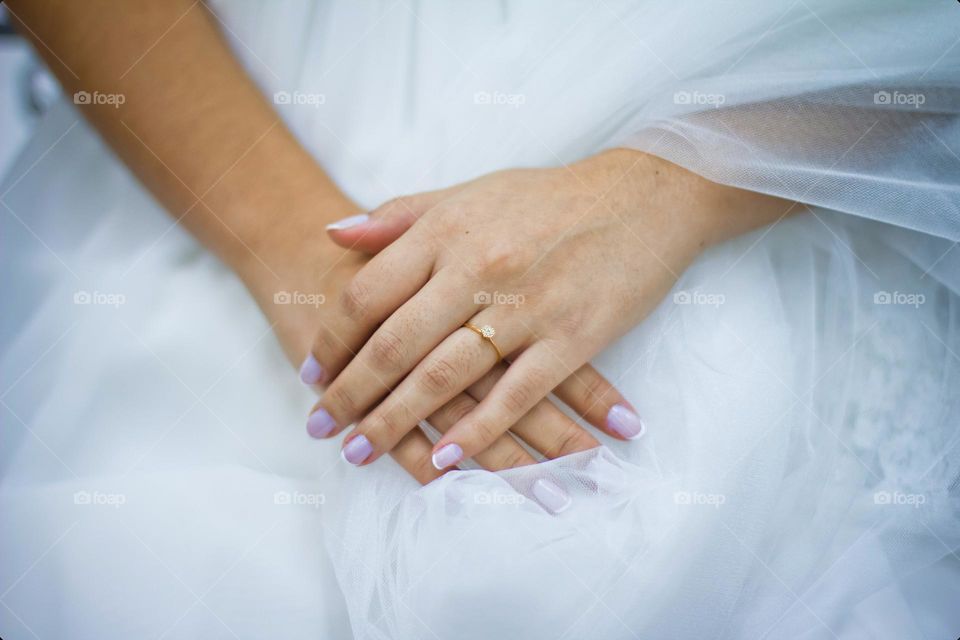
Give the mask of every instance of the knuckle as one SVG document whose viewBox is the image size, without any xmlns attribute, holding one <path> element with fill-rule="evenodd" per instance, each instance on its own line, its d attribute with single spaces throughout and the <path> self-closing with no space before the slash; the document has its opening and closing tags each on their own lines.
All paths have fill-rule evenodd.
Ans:
<svg viewBox="0 0 960 640">
<path fill-rule="evenodd" d="M 536 390 L 539 386 L 539 382 L 542 377 L 538 374 L 527 375 L 527 379 L 515 382 L 506 389 L 502 401 L 504 406 L 511 415 L 518 416 L 525 414 L 539 398 L 535 396 Z"/>
<path fill-rule="evenodd" d="M 338 424 L 347 424 L 356 418 L 358 409 L 357 402 L 346 388 L 342 385 L 333 384 L 325 393 L 323 399 L 323 404 L 334 418 Z"/>
<path fill-rule="evenodd" d="M 406 421 L 395 411 L 386 411 L 376 415 L 372 425 L 367 434 L 371 441 L 375 439 L 383 441 L 396 442 L 400 440 L 412 426 Z"/>
<path fill-rule="evenodd" d="M 356 321 L 362 320 L 365 316 L 367 312 L 369 304 L 369 288 L 359 279 L 355 277 L 341 290 L 340 301 L 341 308 L 347 318 Z"/>
<path fill-rule="evenodd" d="M 586 321 L 585 312 L 579 309 L 571 309 L 554 320 L 553 325 L 554 330 L 559 337 L 563 339 L 570 339 L 582 335 L 585 331 Z"/>
<path fill-rule="evenodd" d="M 479 442 L 485 446 L 486 446 L 495 441 L 499 437 L 500 433 L 493 425 L 485 420 L 474 422 L 471 428 Z"/>
<path fill-rule="evenodd" d="M 603 408 L 607 405 L 612 403 L 612 399 L 609 394 L 613 386 L 598 374 L 591 374 L 583 385 L 583 394 L 582 401 L 583 405 L 586 409 L 599 408 Z"/>
<path fill-rule="evenodd" d="M 411 461 L 405 466 L 410 474 L 422 484 L 426 484 L 442 473 L 434 467 L 430 456 L 421 456 Z"/>
<path fill-rule="evenodd" d="M 527 454 L 518 446 L 511 446 L 507 452 L 505 453 L 500 462 L 501 466 L 500 468 L 509 469 L 526 465 L 529 461 Z"/>
<path fill-rule="evenodd" d="M 473 410 L 477 403 L 470 397 L 465 394 L 462 394 L 452 399 L 443 406 L 441 410 L 440 422 L 452 425 L 458 422 Z"/>
<path fill-rule="evenodd" d="M 553 442 L 544 455 L 551 459 L 564 456 L 578 451 L 582 451 L 593 447 L 593 441 L 588 434 L 575 424 L 570 424 L 564 430 Z"/>
<path fill-rule="evenodd" d="M 392 372 L 402 367 L 405 360 L 405 349 L 403 341 L 395 332 L 381 328 L 371 339 L 370 346 L 370 355 L 372 366 L 376 369 Z"/>
<path fill-rule="evenodd" d="M 448 394 L 454 391 L 458 372 L 456 367 L 446 359 L 442 358 L 437 358 L 428 363 L 419 381 L 422 388 L 427 392 L 434 395 L 439 395 Z"/>
<path fill-rule="evenodd" d="M 478 259 L 477 272 L 485 279 L 502 279 L 523 269 L 525 252 L 521 249 L 503 244 L 496 244 L 486 249 Z"/>
</svg>

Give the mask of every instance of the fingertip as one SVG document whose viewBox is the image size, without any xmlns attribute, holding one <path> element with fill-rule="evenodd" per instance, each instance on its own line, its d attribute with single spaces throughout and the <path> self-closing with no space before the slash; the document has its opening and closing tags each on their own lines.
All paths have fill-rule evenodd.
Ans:
<svg viewBox="0 0 960 640">
<path fill-rule="evenodd" d="M 329 224 L 325 227 L 327 231 L 344 231 L 364 225 L 371 220 L 369 214 L 363 213 L 347 217 Z"/>
</svg>

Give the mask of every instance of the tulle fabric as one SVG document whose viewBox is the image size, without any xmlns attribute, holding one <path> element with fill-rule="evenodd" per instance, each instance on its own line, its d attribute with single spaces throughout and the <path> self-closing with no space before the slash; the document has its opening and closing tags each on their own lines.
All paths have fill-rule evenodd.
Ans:
<svg viewBox="0 0 960 640">
<path fill-rule="evenodd" d="M 69 628 L 73 637 L 226 636 L 401 638 L 688 638 L 903 638 L 956 636 L 960 590 L 960 466 L 958 185 L 956 7 L 946 2 L 839 2 L 528 4 L 215 3 L 226 33 L 266 93 L 292 96 L 278 108 L 299 137 L 354 198 L 369 206 L 396 195 L 442 186 L 502 167 L 557 165 L 614 145 L 643 148 L 723 182 L 802 200 L 811 210 L 706 252 L 649 319 L 607 350 L 594 362 L 637 406 L 650 427 L 646 438 L 500 474 L 465 470 L 420 488 L 388 459 L 361 471 L 339 463 L 335 445 L 304 445 L 301 420 L 308 401 L 283 362 L 266 326 L 235 280 L 168 220 L 67 107 L 53 113 L 7 183 L 3 262 L 11 311 L 3 320 L 2 372 L 7 384 L 2 477 L 3 537 L 4 628 L 32 627 L 42 637 Z M 572 507 L 555 515 L 538 502 L 533 485 L 547 477 L 572 493 Z M 72 304 L 77 291 L 125 293 L 120 306 Z M 124 497 L 122 505 L 74 503 L 76 491 Z M 925 96 L 919 105 L 893 94 Z"/>
</svg>

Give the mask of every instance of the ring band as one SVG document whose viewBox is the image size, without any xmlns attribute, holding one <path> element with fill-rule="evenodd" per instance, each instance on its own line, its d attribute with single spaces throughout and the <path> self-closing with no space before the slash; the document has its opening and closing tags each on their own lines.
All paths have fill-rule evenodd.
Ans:
<svg viewBox="0 0 960 640">
<path fill-rule="evenodd" d="M 485 325 L 482 327 L 478 327 L 468 322 L 462 326 L 474 332 L 490 344 L 496 352 L 498 358 L 497 362 L 503 361 L 503 355 L 500 349 L 493 339 L 495 332 L 494 328 L 489 325 Z"/>
</svg>

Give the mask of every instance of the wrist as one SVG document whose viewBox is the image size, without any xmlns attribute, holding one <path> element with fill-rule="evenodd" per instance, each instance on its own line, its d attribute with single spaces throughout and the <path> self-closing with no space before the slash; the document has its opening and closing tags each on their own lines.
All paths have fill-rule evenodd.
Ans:
<svg viewBox="0 0 960 640">
<path fill-rule="evenodd" d="M 591 158 L 600 168 L 598 173 L 606 183 L 608 205 L 618 217 L 639 234 L 651 231 L 683 261 L 690 262 L 706 248 L 775 221 L 794 210 L 790 202 L 775 197 L 714 182 L 671 162 L 647 153 L 628 149 L 611 149 Z"/>
</svg>

